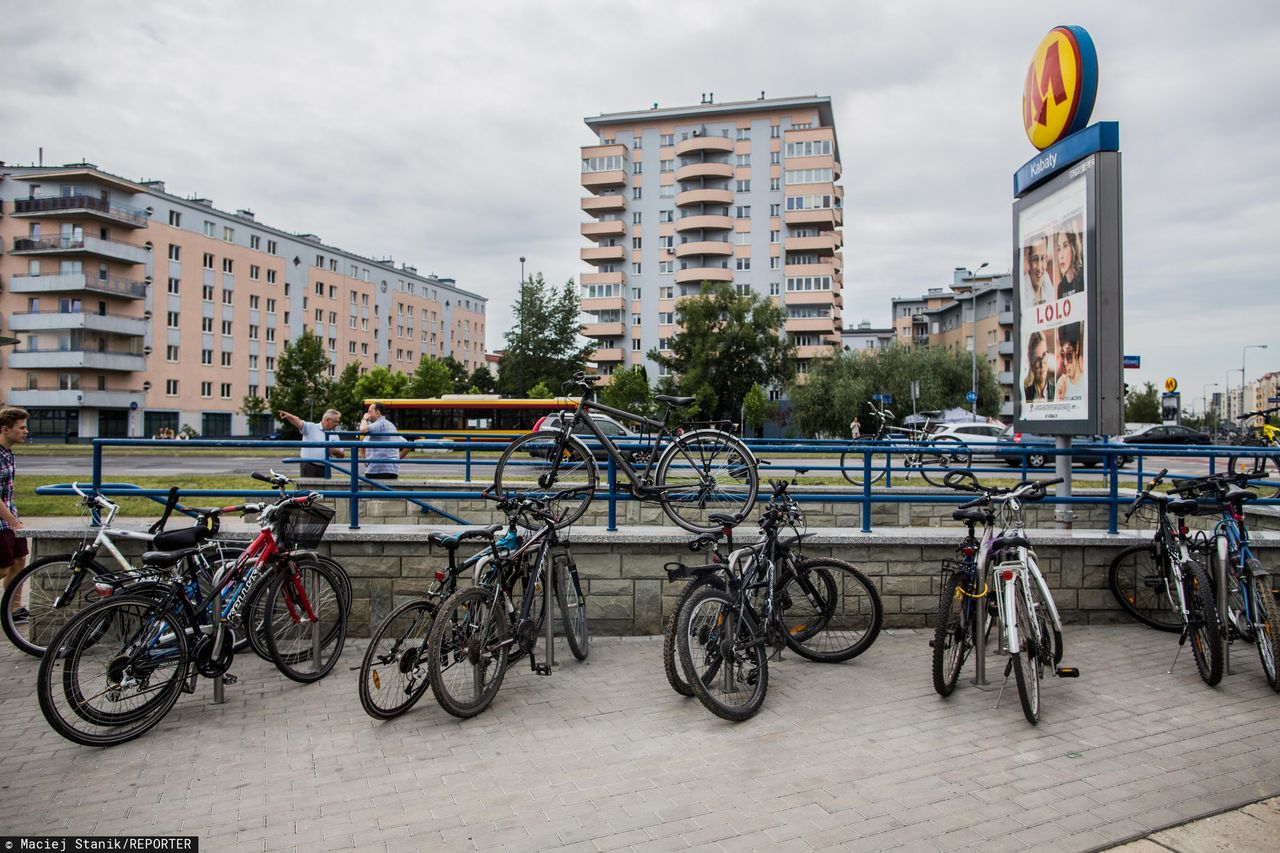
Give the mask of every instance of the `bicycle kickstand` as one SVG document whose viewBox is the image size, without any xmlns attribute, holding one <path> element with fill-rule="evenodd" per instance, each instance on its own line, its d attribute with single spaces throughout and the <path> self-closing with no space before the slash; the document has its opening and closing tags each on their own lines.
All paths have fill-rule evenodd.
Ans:
<svg viewBox="0 0 1280 853">
<path fill-rule="evenodd" d="M 1000 690 L 997 696 L 996 702 L 993 710 L 998 710 L 1004 692 L 1009 680 L 1012 670 L 1014 657 L 1010 656 L 1006 664 L 1004 675 Z"/>
<path fill-rule="evenodd" d="M 1189 637 L 1189 632 L 1188 628 L 1185 624 L 1180 636 L 1177 649 L 1175 653 L 1174 657 L 1166 674 L 1172 675 L 1178 659 L 1182 650 L 1186 643 Z"/>
</svg>

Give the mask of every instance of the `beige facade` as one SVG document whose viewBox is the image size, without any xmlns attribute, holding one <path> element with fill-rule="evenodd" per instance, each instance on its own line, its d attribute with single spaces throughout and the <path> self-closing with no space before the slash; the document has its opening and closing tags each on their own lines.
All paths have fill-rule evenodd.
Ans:
<svg viewBox="0 0 1280 853">
<path fill-rule="evenodd" d="M 160 182 L 129 182 L 84 163 L 59 168 L 0 166 L 0 314 L 5 318 L 2 333 L 19 338 L 18 346 L 0 350 L 0 390 L 6 402 L 31 410 L 33 432 L 45 439 L 153 435 L 161 429 L 188 425 L 203 435 L 242 435 L 269 430 L 269 418 L 252 423 L 240 412 L 245 396 L 266 396 L 274 381 L 275 362 L 286 343 L 306 327 L 320 337 L 329 356 L 331 377 L 353 360 L 366 370 L 378 364 L 411 373 L 422 355 L 453 356 L 470 370 L 484 363 L 485 299 L 448 279 L 418 275 L 414 268 L 361 257 L 327 244 L 315 236 L 293 234 L 259 223 L 250 211 L 224 212 L 205 200 L 170 196 Z"/>
<path fill-rule="evenodd" d="M 591 244 L 581 250 L 581 259 L 592 268 L 580 277 L 584 335 L 595 342 L 594 358 L 605 376 L 622 366 L 646 364 L 649 350 L 662 350 L 678 329 L 678 300 L 699 294 L 704 282 L 723 282 L 770 299 L 786 309 L 785 332 L 796 345 L 804 373 L 807 360 L 840 344 L 843 298 L 841 163 L 829 98 L 807 97 L 692 106 L 603 115 L 585 120 L 599 141 L 581 148 L 584 223 L 580 233 Z"/>
</svg>

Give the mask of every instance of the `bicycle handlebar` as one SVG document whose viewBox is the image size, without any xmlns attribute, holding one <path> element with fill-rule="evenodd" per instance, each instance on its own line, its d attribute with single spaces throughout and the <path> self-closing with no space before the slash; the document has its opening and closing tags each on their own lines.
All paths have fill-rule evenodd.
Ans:
<svg viewBox="0 0 1280 853">
<path fill-rule="evenodd" d="M 1125 513 L 1126 523 L 1139 507 L 1143 500 L 1149 497 L 1155 487 L 1161 484 L 1164 478 L 1168 473 L 1168 469 L 1164 467 L 1155 477 L 1143 491 L 1136 496 Z"/>
<path fill-rule="evenodd" d="M 1254 417 L 1265 417 L 1269 415 L 1280 411 L 1280 406 L 1270 408 L 1242 414 L 1237 416 L 1237 420 L 1245 420 Z"/>
</svg>

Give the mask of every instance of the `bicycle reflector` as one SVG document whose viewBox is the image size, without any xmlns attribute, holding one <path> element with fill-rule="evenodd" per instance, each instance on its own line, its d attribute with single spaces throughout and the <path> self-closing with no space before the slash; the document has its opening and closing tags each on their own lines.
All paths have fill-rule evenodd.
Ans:
<svg viewBox="0 0 1280 853">
<path fill-rule="evenodd" d="M 446 577 L 446 572 L 438 570 L 434 574 L 435 580 L 438 582 L 443 582 Z"/>
<path fill-rule="evenodd" d="M 1002 570 L 1002 578 L 1005 582 L 1009 582 L 1013 581 L 1015 575 L 1014 571 L 1009 569 Z"/>
<path fill-rule="evenodd" d="M 962 554 L 966 557 L 970 557 L 975 556 L 976 550 L 973 546 L 967 545 L 961 548 Z"/>
</svg>

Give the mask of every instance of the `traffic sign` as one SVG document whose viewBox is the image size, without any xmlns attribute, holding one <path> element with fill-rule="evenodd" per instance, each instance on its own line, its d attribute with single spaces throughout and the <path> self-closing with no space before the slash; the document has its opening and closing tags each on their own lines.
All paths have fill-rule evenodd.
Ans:
<svg viewBox="0 0 1280 853">
<path fill-rule="evenodd" d="M 1138 369 L 1141 365 L 1141 357 L 1137 355 L 1123 355 L 1123 367 L 1126 369 Z"/>
<path fill-rule="evenodd" d="M 966 398 L 967 402 L 971 403 L 975 403 L 977 399 L 977 394 L 971 390 L 966 393 Z"/>
<path fill-rule="evenodd" d="M 1272 404 L 1280 404 L 1280 396 L 1276 396 L 1268 398 L 1268 402 Z"/>
<path fill-rule="evenodd" d="M 1168 377 L 1163 384 L 1166 392 L 1172 393 L 1177 391 L 1178 385 L 1176 378 L 1172 377 Z"/>
<path fill-rule="evenodd" d="M 881 403 L 888 405 L 893 403 L 893 398 L 891 394 L 885 393 L 872 394 L 872 400 Z"/>
</svg>

